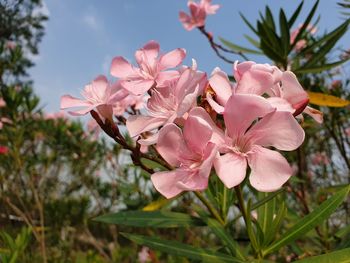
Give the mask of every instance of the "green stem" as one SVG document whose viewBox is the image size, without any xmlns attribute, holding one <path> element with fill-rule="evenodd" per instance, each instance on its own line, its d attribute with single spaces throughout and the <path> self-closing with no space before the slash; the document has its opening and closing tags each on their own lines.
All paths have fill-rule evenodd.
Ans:
<svg viewBox="0 0 350 263">
<path fill-rule="evenodd" d="M 222 208 L 222 216 L 225 222 L 226 222 L 227 212 L 227 194 L 228 188 L 227 190 L 226 186 L 224 186 L 223 193 Z"/>
<path fill-rule="evenodd" d="M 234 187 L 237 197 L 239 205 L 240 210 L 246 225 L 247 225 L 247 211 L 244 203 L 242 190 L 241 189 L 240 185 L 239 185 L 235 187 Z"/>
<path fill-rule="evenodd" d="M 206 198 L 198 191 L 194 191 L 195 194 L 200 200 L 207 208 L 214 218 L 217 219 L 218 222 L 224 226 L 225 224 L 224 220 L 223 220 L 218 212 Z"/>
</svg>

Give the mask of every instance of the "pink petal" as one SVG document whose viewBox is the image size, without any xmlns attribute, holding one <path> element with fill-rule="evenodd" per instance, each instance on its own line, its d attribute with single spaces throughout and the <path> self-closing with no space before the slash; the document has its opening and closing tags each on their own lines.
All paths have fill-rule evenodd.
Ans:
<svg viewBox="0 0 350 263">
<path fill-rule="evenodd" d="M 317 122 L 320 124 L 324 123 L 323 122 L 323 114 L 320 110 L 319 112 L 318 110 L 308 106 L 304 109 L 304 113 L 308 114 L 310 116 Z"/>
<path fill-rule="evenodd" d="M 194 172 L 181 169 L 177 169 L 169 172 L 159 172 L 152 174 L 151 179 L 153 184 L 157 190 L 164 196 L 168 199 L 174 197 L 180 193 L 184 191 L 193 190 L 203 190 L 207 188 L 208 180 L 207 178 L 201 177 Z"/>
<path fill-rule="evenodd" d="M 206 146 L 203 157 L 204 160 L 198 170 L 198 175 L 201 177 L 209 178 L 213 163 L 218 151 L 218 148 L 215 143 L 209 142 Z"/>
<path fill-rule="evenodd" d="M 135 52 L 135 57 L 137 62 L 140 66 L 142 68 L 147 68 L 148 64 L 149 65 L 153 68 L 155 65 L 156 60 L 158 56 L 160 48 L 159 44 L 156 41 L 152 40 L 147 43 L 140 49 Z M 143 66 L 145 65 L 146 67 Z"/>
<path fill-rule="evenodd" d="M 134 76 L 137 73 L 132 65 L 126 60 L 122 57 L 118 56 L 120 57 L 115 57 L 112 61 L 110 72 L 111 75 L 118 78 L 126 78 L 130 76 Z"/>
<path fill-rule="evenodd" d="M 171 123 L 166 125 L 159 131 L 158 142 L 156 148 L 162 157 L 171 165 L 177 167 L 180 165 L 180 152 L 188 150 L 184 140 L 181 129 L 174 124 Z"/>
<path fill-rule="evenodd" d="M 159 61 L 159 70 L 162 70 L 170 68 L 174 68 L 181 64 L 184 59 L 186 55 L 186 50 L 181 48 L 177 48 L 177 49 L 171 51 L 161 56 L 160 60 Z"/>
<path fill-rule="evenodd" d="M 213 131 L 212 130 L 209 124 L 204 120 L 202 118 L 189 115 L 185 123 L 183 132 L 184 138 L 190 150 L 191 150 L 197 153 L 202 154 L 212 136 Z M 200 132 L 200 136 L 198 136 L 199 131 Z"/>
<path fill-rule="evenodd" d="M 304 131 L 296 120 L 290 112 L 281 111 L 277 111 L 268 114 L 264 117 L 257 123 L 247 132 L 245 136 L 251 139 L 251 143 L 267 147 L 272 146 L 280 150 L 289 151 L 295 150 L 297 148 L 303 143 L 305 135 Z"/>
<path fill-rule="evenodd" d="M 149 116 L 136 115 L 132 115 L 127 119 L 126 126 L 131 137 L 133 137 L 137 136 L 146 131 L 150 131 L 159 127 L 163 125 L 167 120 L 163 118 L 156 118 Z"/>
<path fill-rule="evenodd" d="M 239 94 L 231 96 L 226 105 L 224 113 L 224 119 L 226 127 L 228 131 L 228 135 L 232 138 L 236 138 L 244 134 L 249 127 L 255 119 L 262 117 L 271 112 L 275 110 L 270 104 L 267 100 L 260 96 L 255 95 Z"/>
<path fill-rule="evenodd" d="M 249 153 L 248 158 L 248 162 L 251 169 L 251 173 L 249 179 L 252 186 L 259 191 L 267 192 L 271 192 L 277 190 L 291 177 L 293 173 L 292 169 L 285 158 L 279 153 L 275 151 L 264 148 L 259 146 L 255 146 L 251 153 Z"/>
<path fill-rule="evenodd" d="M 283 72 L 282 78 L 283 98 L 287 100 L 293 107 L 293 108 L 297 109 L 302 105 L 306 104 L 305 105 L 303 109 L 301 109 L 300 114 L 306 106 L 308 102 L 308 95 L 302 87 L 299 82 L 294 73 L 293 73 L 289 71 L 285 71 L 287 72 Z"/>
<path fill-rule="evenodd" d="M 148 80 L 141 78 L 136 78 L 138 79 L 128 80 L 122 80 L 121 82 L 121 86 L 122 84 L 123 88 L 130 92 L 131 94 L 135 95 L 139 95 L 143 94 L 149 90 L 155 83 L 155 81 L 153 80 Z"/>
<path fill-rule="evenodd" d="M 225 185 L 226 187 L 231 188 L 240 184 L 244 179 L 246 174 L 247 162 L 244 156 L 233 153 L 228 153 L 217 157 L 214 162 L 214 166 L 217 174 L 220 179 Z"/>
<path fill-rule="evenodd" d="M 254 65 L 256 64 L 255 62 L 251 61 L 247 61 L 240 63 L 238 61 L 235 61 L 234 65 L 233 63 L 233 71 L 234 77 L 237 83 L 238 82 L 240 81 L 243 74 L 247 71 Z"/>
<path fill-rule="evenodd" d="M 187 31 L 191 31 L 192 30 L 196 27 L 191 18 L 189 15 L 182 11 L 180 11 L 179 14 L 179 19 L 181 23 L 182 23 L 184 27 Z"/>
<path fill-rule="evenodd" d="M 210 141 L 214 143 L 219 146 L 225 143 L 225 137 L 223 131 L 218 127 L 217 126 L 206 111 L 201 107 L 195 107 L 190 111 L 189 116 L 200 118 L 204 120 L 208 123 L 211 128 L 213 132 L 212 137 Z"/>
<path fill-rule="evenodd" d="M 224 107 L 218 104 L 213 98 L 209 92 L 206 95 L 206 99 L 207 101 L 214 111 L 220 114 L 222 114 L 224 111 Z"/>
<path fill-rule="evenodd" d="M 290 103 L 286 100 L 282 98 L 278 97 L 269 97 L 267 99 L 271 105 L 277 109 L 277 111 L 286 111 L 294 114 L 295 110 Z"/>
<path fill-rule="evenodd" d="M 232 94 L 232 87 L 230 82 L 225 72 L 221 71 L 218 67 L 213 71 L 212 75 L 209 80 L 210 87 L 215 91 L 215 95 L 216 99 L 220 104 L 220 105 L 225 106 L 226 103 L 229 98 Z"/>
<path fill-rule="evenodd" d="M 170 82 L 174 81 L 175 79 L 179 77 L 179 72 L 175 70 L 171 70 L 167 71 L 159 72 L 156 79 L 157 84 L 157 88 L 160 88 L 168 86 Z"/>
<path fill-rule="evenodd" d="M 92 105 L 92 103 L 88 101 L 83 100 L 73 97 L 70 95 L 63 95 L 61 98 L 60 108 L 63 109 L 75 107 L 91 107 Z"/>
<path fill-rule="evenodd" d="M 179 103 L 178 108 L 176 112 L 178 118 L 180 118 L 193 107 L 196 105 L 196 101 L 198 94 L 198 86 L 193 92 L 186 95 Z"/>
<path fill-rule="evenodd" d="M 241 77 L 241 78 L 237 84 L 236 91 L 236 93 L 245 94 L 252 94 L 261 95 L 263 94 L 274 85 L 274 80 L 272 74 L 263 70 L 255 69 L 252 67 L 249 71 L 245 72 Z"/>
</svg>

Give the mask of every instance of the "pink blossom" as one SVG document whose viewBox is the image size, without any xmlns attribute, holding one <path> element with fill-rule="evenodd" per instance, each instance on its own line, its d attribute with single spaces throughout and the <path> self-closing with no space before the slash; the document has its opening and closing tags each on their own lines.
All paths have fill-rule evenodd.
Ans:
<svg viewBox="0 0 350 263">
<path fill-rule="evenodd" d="M 16 43 L 13 41 L 7 41 L 5 47 L 10 50 L 14 50 L 16 47 Z"/>
<path fill-rule="evenodd" d="M 330 162 L 328 157 L 325 152 L 316 152 L 316 153 L 312 155 L 311 161 L 313 165 L 328 165 Z"/>
<path fill-rule="evenodd" d="M 133 66 L 125 59 L 120 56 L 113 58 L 110 72 L 112 76 L 120 78 L 122 86 L 133 94 L 136 95 L 140 95 L 146 92 L 153 87 L 162 87 L 166 86 L 166 83 L 178 77 L 179 73 L 175 70 L 166 70 L 170 68 L 174 68 L 181 64 L 186 55 L 186 50 L 179 48 L 159 56 L 159 51 L 160 47 L 158 43 L 154 41 L 150 41 L 142 48 L 136 51 L 135 56 L 139 68 Z"/>
<path fill-rule="evenodd" d="M 215 159 L 214 166 L 218 176 L 229 189 L 241 183 L 244 179 L 246 174 L 247 164 L 251 167 L 251 173 L 249 179 L 252 186 L 257 190 L 267 192 L 276 190 L 282 186 L 292 175 L 293 171 L 287 161 L 279 152 L 265 148 L 271 146 L 280 150 L 290 151 L 299 147 L 304 139 L 304 132 L 291 113 L 284 111 L 277 111 L 267 100 L 260 96 L 243 94 L 235 94 L 227 101 L 224 112 L 224 119 L 226 128 L 225 143 L 218 148 L 222 154 Z"/>
<path fill-rule="evenodd" d="M 66 118 L 65 113 L 64 111 L 58 111 L 60 112 L 52 113 L 46 113 L 44 117 L 46 118 L 44 119 L 53 119 L 51 120 L 60 119 L 64 119 Z"/>
<path fill-rule="evenodd" d="M 141 251 L 138 254 L 138 259 L 140 263 L 145 263 L 151 260 L 150 257 L 149 252 L 149 248 L 147 247 L 142 247 Z"/>
<path fill-rule="evenodd" d="M 144 94 L 142 95 L 137 95 L 129 94 L 128 96 L 121 100 L 115 103 L 115 104 L 113 107 L 113 114 L 117 116 L 121 116 L 126 112 L 129 107 L 134 107 L 135 110 L 139 110 L 144 108 L 146 106 L 147 100 L 149 97 L 149 96 Z"/>
<path fill-rule="evenodd" d="M 209 141 L 212 137 L 213 131 L 209 124 L 204 120 L 196 116 L 192 116 L 190 112 L 184 126 L 183 131 L 177 126 L 171 123 L 166 125 L 160 130 L 158 142 L 156 148 L 161 155 L 168 163 L 177 168 L 171 171 L 155 173 L 150 177 L 156 189 L 167 198 L 171 198 L 184 191 L 203 190 L 207 188 L 208 180 L 211 170 L 213 162 L 217 152 L 217 148 L 215 144 Z M 200 130 L 200 136 L 198 136 Z"/>
<path fill-rule="evenodd" d="M 200 1 L 202 2 L 198 3 L 192 1 L 188 1 L 188 7 L 190 11 L 190 15 L 182 11 L 180 11 L 179 15 L 179 19 L 182 23 L 185 29 L 189 31 L 197 27 L 204 27 L 205 23 L 206 16 L 209 15 L 215 14 L 217 10 L 218 10 L 220 6 L 218 5 L 211 5 L 211 0 L 202 0 Z"/>
<path fill-rule="evenodd" d="M 112 118 L 112 110 L 113 106 L 116 102 L 121 100 L 127 96 L 128 92 L 122 88 L 118 82 L 113 84 L 109 83 L 105 76 L 100 75 L 91 83 L 85 86 L 85 88 L 82 92 L 82 96 L 85 98 L 84 100 L 73 97 L 69 95 L 65 95 L 61 97 L 61 109 L 74 108 L 82 108 L 78 110 L 70 111 L 68 112 L 72 115 L 79 116 L 84 115 L 96 108 L 100 115 L 105 118 Z"/>
<path fill-rule="evenodd" d="M 206 81 L 206 77 L 205 73 L 199 72 L 194 68 L 188 68 L 183 70 L 178 80 L 170 83 L 169 86 L 159 89 L 155 89 L 151 91 L 151 96 L 147 103 L 147 116 L 139 115 L 133 115 L 129 117 L 126 123 L 127 128 L 131 137 L 137 136 L 144 132 L 151 131 L 160 127 L 168 123 L 174 122 L 177 118 L 181 118 L 187 112 L 195 105 L 197 96 L 201 94 Z M 146 140 L 140 140 L 140 144 L 152 144 L 156 142 L 158 133 Z"/>
<path fill-rule="evenodd" d="M 8 153 L 9 150 L 8 147 L 0 145 L 0 155 L 4 155 Z"/>
<path fill-rule="evenodd" d="M 1 96 L 0 98 L 0 108 L 1 108 L 6 106 L 6 102 Z"/>
<path fill-rule="evenodd" d="M 301 50 L 307 45 L 307 41 L 304 39 L 300 39 L 296 44 L 294 48 L 296 51 L 300 51 Z M 290 44 L 293 44 L 296 38 L 299 33 L 302 26 L 303 25 L 299 25 L 298 28 L 291 32 L 290 39 Z M 307 32 L 312 35 L 313 35 L 317 32 L 317 28 L 315 26 L 309 25 L 306 28 L 306 32 Z"/>
</svg>

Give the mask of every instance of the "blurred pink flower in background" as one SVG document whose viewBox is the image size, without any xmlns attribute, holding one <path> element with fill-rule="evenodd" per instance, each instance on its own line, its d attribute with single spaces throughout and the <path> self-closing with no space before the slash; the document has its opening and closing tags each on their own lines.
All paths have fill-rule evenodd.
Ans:
<svg viewBox="0 0 350 263">
<path fill-rule="evenodd" d="M 140 263 L 145 263 L 151 260 L 149 253 L 149 248 L 144 246 L 143 246 L 141 250 L 139 251 L 138 255 L 138 259 Z"/>
<path fill-rule="evenodd" d="M 111 75 L 120 79 L 121 85 L 131 93 L 135 95 L 140 95 L 146 92 L 153 87 L 163 87 L 167 85 L 167 82 L 178 77 L 179 73 L 175 70 L 168 70 L 166 69 L 178 67 L 182 62 L 186 55 L 186 50 L 179 48 L 159 56 L 160 45 L 154 41 L 150 41 L 142 48 L 135 52 L 135 57 L 139 68 L 133 66 L 124 58 L 119 56 L 114 58 L 112 62 L 110 71 Z"/>
<path fill-rule="evenodd" d="M 8 147 L 4 146 L 1 146 L 0 144 L 0 155 L 3 155 L 8 153 Z"/>
<path fill-rule="evenodd" d="M 3 107 L 7 106 L 6 105 L 6 102 L 1 96 L 0 99 L 0 108 Z"/>
<path fill-rule="evenodd" d="M 204 27 L 205 23 L 206 16 L 215 14 L 216 12 L 220 7 L 220 5 L 211 5 L 211 0 L 201 0 L 199 3 L 191 1 L 188 1 L 188 6 L 190 13 L 190 15 L 182 11 L 179 12 L 179 19 L 180 21 L 183 25 L 186 30 L 190 31 L 195 28 L 198 27 Z"/>
<path fill-rule="evenodd" d="M 52 113 L 47 113 L 44 115 L 45 119 L 53 119 L 51 120 L 60 119 L 65 119 L 66 117 L 65 112 L 63 111 L 58 111 L 60 112 Z"/>
<path fill-rule="evenodd" d="M 326 153 L 324 152 L 317 152 L 313 154 L 311 158 L 311 161 L 313 165 L 327 165 L 331 162 L 330 161 Z"/>
<path fill-rule="evenodd" d="M 6 48 L 10 50 L 14 50 L 16 47 L 16 43 L 13 41 L 7 41 L 5 45 L 5 49 Z"/>
<path fill-rule="evenodd" d="M 299 25 L 298 28 L 297 28 L 291 32 L 290 39 L 290 44 L 293 44 L 303 25 Z M 300 39 L 296 44 L 294 48 L 296 51 L 300 51 L 302 49 L 306 46 L 307 42 L 305 39 Z M 309 24 L 306 28 L 306 32 L 307 32 L 312 35 L 314 35 L 317 31 L 317 27 Z"/>
</svg>

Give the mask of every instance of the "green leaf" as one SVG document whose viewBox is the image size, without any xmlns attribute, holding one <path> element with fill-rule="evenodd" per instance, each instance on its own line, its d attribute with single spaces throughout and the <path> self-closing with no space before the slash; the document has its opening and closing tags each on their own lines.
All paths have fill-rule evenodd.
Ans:
<svg viewBox="0 0 350 263">
<path fill-rule="evenodd" d="M 278 213 L 271 224 L 270 223 L 269 227 L 265 233 L 264 244 L 265 247 L 271 243 L 279 229 L 282 223 L 282 221 L 285 216 L 287 209 L 284 202 L 282 202 L 282 204 L 278 212 Z"/>
<path fill-rule="evenodd" d="M 284 54 L 286 57 L 290 51 L 290 36 L 288 24 L 286 16 L 283 10 L 284 9 L 280 9 L 279 19 L 280 27 L 281 38 Z"/>
<path fill-rule="evenodd" d="M 301 10 L 304 3 L 304 1 L 302 1 L 294 12 L 290 19 L 288 21 L 288 25 L 289 29 L 291 29 L 296 20 L 299 15 Z"/>
<path fill-rule="evenodd" d="M 329 253 L 324 254 L 322 255 L 311 257 L 296 261 L 294 262 L 305 263 L 335 263 L 333 262 L 340 263 L 350 263 L 350 248 L 346 248 L 346 249 L 339 250 Z"/>
<path fill-rule="evenodd" d="M 246 24 L 255 34 L 259 36 L 258 32 L 251 24 L 240 11 L 239 13 L 240 15 L 243 20 Z"/>
<path fill-rule="evenodd" d="M 258 208 L 263 205 L 267 202 L 268 202 L 279 194 L 285 191 L 285 188 L 282 188 L 274 192 L 268 194 L 267 196 L 253 204 L 250 211 L 252 211 Z M 237 220 L 238 218 L 242 216 L 242 214 L 240 214 L 234 218 L 233 221 Z"/>
<path fill-rule="evenodd" d="M 261 49 L 267 57 L 268 57 L 275 62 L 285 63 L 284 62 L 286 61 L 279 55 L 281 54 L 276 53 L 276 52 L 272 46 L 267 43 L 264 39 L 261 39 L 261 41 L 260 45 Z"/>
<path fill-rule="evenodd" d="M 319 3 L 319 0 L 317 0 L 314 5 L 304 22 L 297 35 L 294 41 L 291 46 L 291 49 L 293 49 L 296 44 L 302 37 L 305 32 L 305 31 L 307 27 L 311 21 L 314 15 Z"/>
<path fill-rule="evenodd" d="M 267 202 L 258 209 L 258 222 L 261 228 L 264 235 L 271 226 L 273 220 L 275 204 L 275 197 Z M 259 196 L 263 196 L 263 198 L 267 197 L 268 195 L 268 193 L 259 193 Z"/>
<path fill-rule="evenodd" d="M 264 39 L 269 45 L 273 47 L 277 50 L 281 51 L 281 45 L 280 40 L 276 34 L 277 33 L 266 24 L 268 23 L 262 23 L 258 21 L 258 23 L 257 21 L 259 35 L 261 40 Z"/>
<path fill-rule="evenodd" d="M 248 212 L 249 211 L 251 211 L 251 199 L 249 199 L 247 205 L 247 214 L 246 223 L 247 233 L 251 242 L 251 244 L 255 251 L 259 251 L 260 249 L 260 245 L 257 238 L 256 238 L 257 236 L 254 231 L 252 222 L 251 217 L 251 212 Z"/>
<path fill-rule="evenodd" d="M 258 41 L 249 36 L 245 34 L 244 33 L 244 37 L 254 46 L 259 49 L 260 49 L 260 45 Z"/>
<path fill-rule="evenodd" d="M 299 238 L 322 222 L 330 216 L 343 201 L 348 194 L 350 189 L 350 186 L 347 186 L 321 204 L 321 205 L 316 208 L 309 214 L 304 217 L 282 235 L 280 239 L 272 243 L 267 249 L 263 250 L 263 255 L 266 255 L 290 243 Z"/>
<path fill-rule="evenodd" d="M 327 70 L 329 70 L 342 64 L 347 61 L 349 60 L 347 59 L 339 61 L 333 63 L 321 65 L 322 66 L 316 66 L 308 68 L 300 68 L 293 71 L 298 74 L 314 73 L 318 73 Z"/>
<path fill-rule="evenodd" d="M 242 260 L 245 260 L 245 256 L 243 254 L 240 250 L 240 248 L 237 242 L 228 234 L 223 226 L 217 221 L 215 219 L 207 218 L 208 219 L 204 219 L 207 224 L 209 227 L 224 244 L 229 248 L 233 255 Z"/>
<path fill-rule="evenodd" d="M 112 224 L 124 225 L 138 227 L 144 227 L 167 228 L 185 227 L 194 226 L 204 226 L 205 224 L 200 219 L 186 214 L 174 212 L 164 211 L 154 211 L 150 212 L 146 211 L 126 211 L 117 213 L 103 215 L 98 217 L 93 220 L 97 221 Z"/>
<path fill-rule="evenodd" d="M 159 238 L 153 237 L 149 237 L 140 235 L 120 233 L 125 237 L 134 242 L 140 245 L 143 245 L 153 249 L 177 256 L 189 258 L 195 260 L 203 261 L 208 262 L 232 262 L 236 263 L 245 262 L 238 259 L 228 255 L 222 253 L 218 253 L 210 250 L 194 247 L 189 245 L 174 241 L 164 240 Z"/>
<path fill-rule="evenodd" d="M 226 46 L 232 50 L 238 52 L 254 54 L 263 54 L 260 51 L 249 49 L 235 44 L 231 42 L 220 37 L 219 36 L 220 41 Z"/>
<path fill-rule="evenodd" d="M 309 53 L 314 50 L 318 47 L 325 42 L 330 40 L 333 38 L 337 38 L 339 34 L 341 37 L 347 30 L 350 20 L 347 20 L 342 24 L 331 32 L 327 34 L 320 39 L 316 42 L 300 51 L 295 57 L 295 58 L 304 57 L 305 55 L 305 54 Z"/>
<path fill-rule="evenodd" d="M 270 26 L 273 31 L 277 31 L 276 30 L 274 19 L 272 13 L 269 7 L 267 5 L 265 8 L 265 20 L 268 25 L 269 26 Z"/>
</svg>

